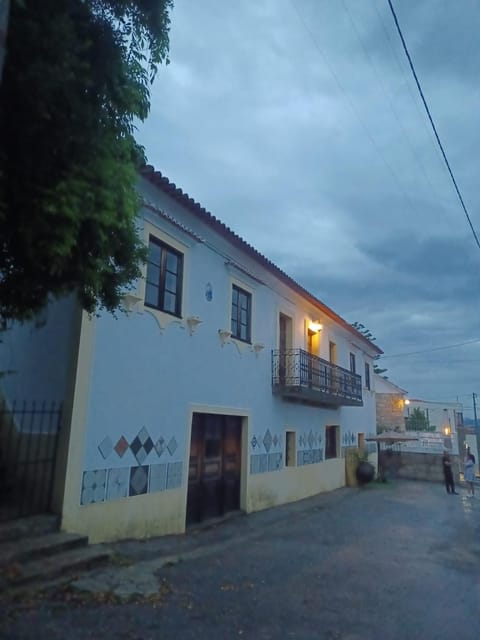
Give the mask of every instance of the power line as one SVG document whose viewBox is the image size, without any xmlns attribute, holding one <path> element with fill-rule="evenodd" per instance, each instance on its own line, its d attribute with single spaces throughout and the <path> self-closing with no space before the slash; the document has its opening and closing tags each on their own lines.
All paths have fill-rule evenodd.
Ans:
<svg viewBox="0 0 480 640">
<path fill-rule="evenodd" d="M 477 343 L 480 343 L 480 339 L 474 340 L 465 342 L 428 349 L 411 352 L 398 354 L 388 355 L 381 355 L 381 361 L 387 358 L 405 357 L 414 355 L 427 353 L 454 348 Z"/>
<path fill-rule="evenodd" d="M 411 57 L 408 50 L 394 9 L 391 0 L 387 0 L 395 22 L 396 27 L 402 42 L 403 48 L 405 52 L 418 89 L 431 125 L 452 181 L 458 197 L 477 245 L 480 250 L 480 242 L 472 223 L 470 217 L 456 181 L 437 131 L 422 89 L 415 70 Z"/>
</svg>

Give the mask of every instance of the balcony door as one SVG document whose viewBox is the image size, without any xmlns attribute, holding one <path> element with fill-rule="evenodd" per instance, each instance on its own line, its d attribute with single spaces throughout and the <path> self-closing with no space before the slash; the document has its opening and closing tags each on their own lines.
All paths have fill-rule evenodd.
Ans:
<svg viewBox="0 0 480 640">
<path fill-rule="evenodd" d="M 309 355 L 312 356 L 308 361 L 308 382 L 309 386 L 317 387 L 317 388 L 321 386 L 320 381 L 320 377 L 321 373 L 320 368 L 320 364 L 318 360 L 319 350 L 319 334 L 318 332 L 307 329 L 307 350 Z"/>
<path fill-rule="evenodd" d="M 279 363 L 279 380 L 281 385 L 285 385 L 289 379 L 291 379 L 293 374 L 292 369 L 292 365 L 290 361 L 292 357 L 287 354 L 287 351 L 292 348 L 293 333 L 292 328 L 292 318 L 280 312 L 279 317 L 279 348 L 280 352 Z"/>
</svg>

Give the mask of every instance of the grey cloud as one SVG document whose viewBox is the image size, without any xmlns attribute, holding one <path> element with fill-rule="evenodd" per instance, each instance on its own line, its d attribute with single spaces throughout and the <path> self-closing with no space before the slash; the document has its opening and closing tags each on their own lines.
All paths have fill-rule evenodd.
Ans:
<svg viewBox="0 0 480 640">
<path fill-rule="evenodd" d="M 259 0 L 254 3 L 178 0 L 172 15 L 171 66 L 160 69 L 153 91 L 151 117 L 138 131 L 150 161 L 178 185 L 347 320 L 365 323 L 388 355 L 465 341 L 478 337 L 478 252 L 429 126 L 386 3 L 378 0 L 366 3 L 349 0 Z M 477 2 L 452 3 L 442 0 L 394 3 L 439 131 L 475 225 L 480 227 L 480 193 L 478 189 L 478 163 L 480 94 L 478 87 L 480 9 Z M 480 390 L 476 363 L 456 366 L 452 356 L 465 360 L 480 351 L 466 347 L 447 352 L 446 357 L 411 357 L 387 360 L 391 379 L 416 395 L 436 400 Z"/>
</svg>

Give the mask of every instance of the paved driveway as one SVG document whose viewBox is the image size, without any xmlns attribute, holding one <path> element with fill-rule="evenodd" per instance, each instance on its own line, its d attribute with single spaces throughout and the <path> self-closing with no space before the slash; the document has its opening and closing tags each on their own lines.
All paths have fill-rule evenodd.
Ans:
<svg viewBox="0 0 480 640">
<path fill-rule="evenodd" d="M 480 604 L 480 498 L 468 499 L 460 487 L 460 496 L 447 495 L 441 485 L 406 481 L 388 485 L 373 485 L 361 490 L 345 489 L 285 507 L 236 519 L 221 526 L 181 537 L 118 545 L 117 550 L 153 567 L 161 554 L 176 552 L 185 560 L 157 571 L 162 596 L 146 602 L 111 604 L 57 600 L 36 602 L 12 618 L 3 617 L 1 638 L 58 639 L 109 638 L 162 639 L 299 639 L 378 640 L 400 639 L 469 640 L 478 637 L 477 621 Z"/>
</svg>

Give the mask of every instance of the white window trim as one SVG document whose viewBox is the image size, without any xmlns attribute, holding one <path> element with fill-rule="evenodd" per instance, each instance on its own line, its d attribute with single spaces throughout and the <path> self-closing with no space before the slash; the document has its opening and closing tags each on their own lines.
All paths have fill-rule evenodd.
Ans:
<svg viewBox="0 0 480 640">
<path fill-rule="evenodd" d="M 240 352 L 247 349 L 251 349 L 251 346 L 256 342 L 255 337 L 256 334 L 255 329 L 255 288 L 244 281 L 232 276 L 229 279 L 229 294 L 227 297 L 228 302 L 227 319 L 227 324 L 229 331 L 231 327 L 232 296 L 233 286 L 238 287 L 248 293 L 251 297 L 250 320 L 250 342 L 246 342 L 239 339 L 232 335 L 231 336 L 230 340 L 236 345 Z"/>
<path fill-rule="evenodd" d="M 175 323 L 179 324 L 183 326 L 183 319 L 188 316 L 187 307 L 187 300 L 189 265 L 189 259 L 188 246 L 151 223 L 145 220 L 143 231 L 143 239 L 146 246 L 148 247 L 150 236 L 152 236 L 181 254 L 183 258 L 183 266 L 181 296 L 181 316 L 176 316 L 152 307 L 145 305 L 146 277 L 147 271 L 147 264 L 142 264 L 142 274 L 139 281 L 137 293 L 141 301 L 139 311 L 151 314 L 156 320 L 159 326 L 162 330 L 166 329 L 170 324 Z"/>
</svg>

